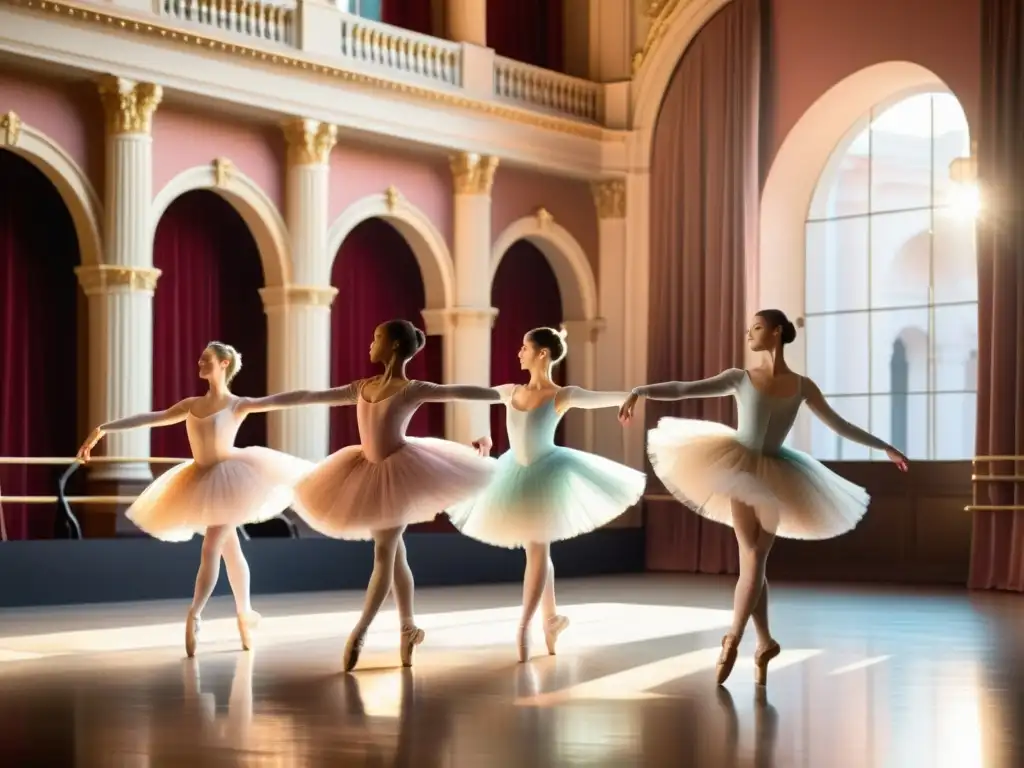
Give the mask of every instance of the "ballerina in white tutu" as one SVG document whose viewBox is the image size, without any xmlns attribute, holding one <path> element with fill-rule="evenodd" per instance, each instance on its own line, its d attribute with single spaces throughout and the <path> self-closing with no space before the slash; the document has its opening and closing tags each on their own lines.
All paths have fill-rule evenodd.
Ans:
<svg viewBox="0 0 1024 768">
<path fill-rule="evenodd" d="M 259 398 L 238 397 L 231 393 L 228 385 L 241 369 L 241 355 L 227 343 L 211 342 L 199 358 L 199 376 L 209 383 L 209 391 L 203 396 L 186 398 L 166 410 L 119 419 L 97 427 L 79 449 L 78 458 L 87 463 L 97 442 L 107 433 L 145 427 L 169 426 L 185 421 L 193 459 L 163 473 L 144 490 L 127 511 L 127 517 L 149 535 L 167 542 L 189 541 L 197 532 L 204 536 L 201 559 L 193 599 L 186 621 L 186 653 L 194 657 L 202 612 L 214 590 L 223 558 L 236 606 L 237 622 L 243 650 L 252 646 L 252 631 L 260 619 L 250 603 L 250 572 L 237 535 L 237 526 L 265 521 L 279 515 L 291 504 L 294 484 L 314 467 L 312 463 L 262 447 L 234 448 L 234 442 L 241 423 L 249 413 L 273 410 L 306 401 L 305 394 Z"/>
<path fill-rule="evenodd" d="M 733 627 L 723 639 L 723 649 L 717 665 L 717 681 L 721 685 L 730 674 L 737 657 L 737 649 L 748 621 L 752 617 L 759 641 L 755 655 L 755 682 L 764 686 L 769 662 L 782 650 L 769 632 L 766 562 L 776 536 L 799 539 L 828 539 L 852 530 L 865 514 L 870 498 L 865 490 L 842 478 L 805 453 L 782 446 L 803 403 L 838 435 L 883 452 L 904 472 L 907 468 L 907 458 L 892 446 L 841 418 L 828 404 L 814 382 L 789 370 L 782 349 L 796 338 L 796 329 L 781 310 L 763 310 L 754 317 L 747 338 L 751 350 L 765 353 L 762 365 L 749 370 L 731 369 L 704 381 L 651 384 L 635 388 L 620 408 L 620 420 L 628 422 L 639 397 L 663 401 L 732 395 L 737 399 L 739 429 L 704 420 L 664 418 L 648 434 L 648 453 L 655 472 L 674 496 L 702 516 L 734 528 L 739 546 L 740 571 L 735 593 Z"/>
<path fill-rule="evenodd" d="M 466 535 L 495 546 L 526 549 L 522 614 L 517 637 L 519 660 L 524 663 L 529 657 L 529 628 L 539 604 L 542 610 L 544 632 L 548 653 L 554 655 L 557 637 L 569 624 L 567 617 L 557 614 L 554 585 L 554 567 L 550 555 L 550 544 L 591 532 L 618 517 L 641 498 L 646 482 L 644 474 L 605 458 L 554 444 L 555 431 L 561 418 L 571 408 L 595 409 L 618 406 L 627 392 L 593 392 L 574 386 L 558 387 L 551 379 L 552 368 L 567 354 L 566 332 L 540 327 L 526 334 L 519 355 L 521 368 L 530 372 L 530 382 L 525 385 L 506 384 L 496 387 L 506 408 L 506 421 L 511 449 L 500 457 L 494 479 L 480 495 L 447 510 L 452 522 Z M 480 442 L 484 450 L 489 450 L 489 439 Z"/>
<path fill-rule="evenodd" d="M 431 521 L 447 507 L 480 491 L 492 477 L 495 462 L 470 447 L 439 439 L 406 437 L 405 432 L 414 413 L 423 403 L 465 400 L 499 402 L 499 393 L 488 387 L 441 385 L 408 379 L 404 371 L 409 360 L 425 346 L 425 335 L 406 320 L 392 320 L 377 327 L 369 352 L 371 361 L 384 365 L 384 374 L 320 393 L 294 393 L 297 404 L 316 402 L 331 405 L 356 405 L 361 445 L 345 447 L 328 457 L 296 486 L 294 509 L 314 529 L 333 538 L 374 540 L 374 567 L 367 590 L 363 612 L 346 645 L 343 665 L 347 672 L 356 665 L 369 627 L 392 587 L 401 620 L 401 659 L 403 666 L 411 666 L 415 647 L 424 640 L 424 631 L 416 626 L 413 613 L 414 581 L 402 535 L 408 525 Z"/>
</svg>

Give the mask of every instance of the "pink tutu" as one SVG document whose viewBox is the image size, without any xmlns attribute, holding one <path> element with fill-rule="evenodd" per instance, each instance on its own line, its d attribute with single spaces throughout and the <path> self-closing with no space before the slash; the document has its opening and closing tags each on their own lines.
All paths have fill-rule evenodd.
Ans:
<svg viewBox="0 0 1024 768">
<path fill-rule="evenodd" d="M 784 447 L 773 454 L 765 454 L 739 443 L 736 431 L 720 423 L 664 417 L 648 436 L 648 454 L 656 474 L 675 497 L 702 516 L 726 525 L 732 525 L 731 501 L 735 500 L 753 507 L 762 527 L 784 538 L 803 539 L 828 539 L 852 530 L 866 513 L 870 497 L 864 489 L 842 478 L 805 453 Z"/>
<path fill-rule="evenodd" d="M 202 467 L 192 460 L 173 467 L 151 483 L 128 509 L 127 517 L 142 530 L 160 540 L 172 542 L 186 541 L 211 526 L 235 526 L 266 521 L 282 513 L 292 502 L 294 484 L 315 468 L 313 463 L 263 447 L 233 448 L 228 458 Z"/>
<path fill-rule="evenodd" d="M 361 446 L 348 446 L 331 455 L 296 486 L 294 509 L 314 529 L 327 536 L 346 539 L 370 539 L 375 531 L 431 521 L 448 507 L 477 493 L 487 486 L 494 472 L 495 460 L 482 457 L 469 447 L 437 438 L 406 438 L 406 444 L 378 462 L 368 461 Z"/>
</svg>

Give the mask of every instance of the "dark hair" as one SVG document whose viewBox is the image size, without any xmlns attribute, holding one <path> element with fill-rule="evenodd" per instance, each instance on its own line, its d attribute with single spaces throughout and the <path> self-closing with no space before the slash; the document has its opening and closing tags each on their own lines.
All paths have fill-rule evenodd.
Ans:
<svg viewBox="0 0 1024 768">
<path fill-rule="evenodd" d="M 424 332 L 413 325 L 410 321 L 402 319 L 394 319 L 383 324 L 384 333 L 389 341 L 398 345 L 396 353 L 403 361 L 411 359 L 423 348 L 426 342 L 426 336 Z"/>
<path fill-rule="evenodd" d="M 780 335 L 782 344 L 785 345 L 793 342 L 797 338 L 796 326 L 791 322 L 783 311 L 776 309 L 765 309 L 756 313 L 756 316 L 760 316 L 771 329 L 780 328 Z"/>
<path fill-rule="evenodd" d="M 539 348 L 548 350 L 552 364 L 556 364 L 565 358 L 568 350 L 566 341 L 567 335 L 566 329 L 557 330 L 547 327 L 540 327 L 528 332 L 527 339 Z"/>
</svg>

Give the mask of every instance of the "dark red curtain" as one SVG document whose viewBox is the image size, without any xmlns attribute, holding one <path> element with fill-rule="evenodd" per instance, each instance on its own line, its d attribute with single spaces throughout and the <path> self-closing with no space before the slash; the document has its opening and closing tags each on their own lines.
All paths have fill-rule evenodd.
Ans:
<svg viewBox="0 0 1024 768">
<path fill-rule="evenodd" d="M 43 456 L 72 457 L 79 441 L 77 414 L 78 386 L 76 321 L 79 290 L 74 272 L 80 258 L 74 223 L 57 190 L 45 176 L 28 161 L 8 151 L 0 149 L 0 294 L 3 342 L 0 346 L 0 455 L 7 457 Z M 64 468 L 2 464 L 0 468 L 0 488 L 5 495 L 55 495 L 57 476 Z M 3 510 L 10 539 L 49 538 L 53 533 L 54 510 L 47 505 L 4 505 Z"/>
<path fill-rule="evenodd" d="M 331 386 L 342 386 L 354 380 L 379 374 L 380 369 L 369 362 L 368 352 L 376 326 L 385 321 L 398 318 L 406 319 L 422 329 L 425 294 L 420 270 L 415 255 L 400 233 L 382 219 L 365 220 L 349 234 L 336 255 L 332 271 L 332 284 L 339 292 L 332 306 L 331 369 Z M 442 346 L 440 337 L 432 336 L 424 349 L 410 361 L 406 372 L 410 378 L 442 382 Z M 355 408 L 340 407 L 331 409 L 330 446 L 333 451 L 359 442 Z M 408 435 L 443 437 L 445 428 L 445 405 L 439 403 L 422 406 L 413 417 L 408 430 Z"/>
<path fill-rule="evenodd" d="M 487 43 L 498 55 L 559 72 L 563 72 L 563 0 L 487 0 Z"/>
<path fill-rule="evenodd" d="M 558 328 L 563 320 L 561 297 L 557 279 L 546 258 L 535 246 L 524 239 L 513 244 L 502 258 L 492 288 L 492 304 L 499 312 L 492 331 L 491 364 L 491 382 L 495 385 L 510 383 L 526 383 L 530 377 L 520 368 L 517 356 L 525 334 L 536 327 Z M 493 455 L 498 455 L 508 449 L 505 408 L 491 408 L 491 420 Z M 571 353 L 554 371 L 556 383 L 564 384 L 566 366 L 571 361 Z M 556 433 L 556 442 L 563 444 L 564 420 Z"/>
<path fill-rule="evenodd" d="M 385 23 L 404 29 L 427 35 L 433 35 L 433 23 L 432 0 L 382 0 L 381 11 L 381 20 Z"/>
<path fill-rule="evenodd" d="M 232 391 L 243 396 L 263 396 L 267 394 L 267 337 L 266 318 L 258 291 L 264 283 L 259 249 L 243 219 L 227 201 L 209 190 L 195 190 L 182 195 L 167 208 L 156 229 L 154 245 L 154 265 L 162 271 L 154 298 L 153 409 L 166 408 L 183 398 L 204 393 L 206 384 L 197 376 L 197 360 L 208 342 L 216 340 L 233 345 L 242 355 L 243 368 L 232 384 Z M 151 431 L 151 447 L 153 456 L 188 457 L 190 453 L 184 424 Z M 266 416 L 260 413 L 247 418 L 238 435 L 238 446 L 266 445 Z"/>
</svg>

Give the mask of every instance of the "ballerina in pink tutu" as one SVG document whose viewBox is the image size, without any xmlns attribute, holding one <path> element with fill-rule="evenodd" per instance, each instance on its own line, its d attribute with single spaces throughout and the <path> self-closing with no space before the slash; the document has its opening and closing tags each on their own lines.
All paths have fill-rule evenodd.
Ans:
<svg viewBox="0 0 1024 768">
<path fill-rule="evenodd" d="M 282 513 L 292 502 L 294 484 L 315 467 L 312 463 L 263 447 L 234 448 L 234 443 L 239 427 L 248 414 L 301 404 L 309 400 L 307 393 L 259 398 L 238 397 L 231 393 L 228 385 L 241 369 L 241 355 L 227 343 L 211 342 L 199 358 L 199 376 L 209 383 L 209 391 L 203 396 L 186 398 L 166 410 L 119 419 L 97 427 L 79 449 L 77 458 L 88 463 L 92 449 L 107 432 L 172 425 L 185 421 L 193 458 L 158 477 L 142 492 L 126 513 L 128 518 L 142 530 L 161 541 L 178 542 L 190 540 L 197 532 L 204 536 L 201 560 L 192 603 L 187 616 L 185 644 L 188 657 L 194 656 L 202 612 L 214 590 L 223 558 L 236 606 L 237 622 L 243 650 L 252 647 L 252 631 L 260 619 L 250 603 L 250 572 L 236 532 L 237 526 L 265 521 Z"/>
<path fill-rule="evenodd" d="M 717 682 L 722 685 L 731 673 L 748 619 L 752 619 L 759 639 L 755 655 L 755 683 L 765 685 L 768 663 L 782 651 L 769 632 L 766 563 L 776 535 L 796 539 L 829 539 L 853 529 L 865 514 L 870 498 L 865 490 L 837 475 L 807 454 L 782 446 L 803 403 L 836 434 L 885 453 L 903 471 L 907 471 L 907 458 L 891 445 L 842 419 L 828 404 L 814 382 L 789 370 L 782 349 L 796 338 L 796 329 L 781 310 L 763 310 L 755 316 L 747 335 L 750 350 L 764 353 L 764 363 L 750 370 L 731 369 L 709 379 L 693 382 L 672 382 L 636 387 L 620 408 L 620 420 L 628 422 L 639 397 L 665 401 L 733 395 L 738 405 L 738 429 L 704 420 L 664 418 L 648 434 L 648 453 L 655 472 L 674 496 L 702 516 L 734 528 L 739 547 L 740 571 L 735 592 L 733 626 L 725 637 L 717 668 Z"/>
<path fill-rule="evenodd" d="M 363 612 L 346 645 L 343 665 L 347 672 L 356 666 L 368 629 L 392 587 L 401 620 L 401 662 L 411 667 L 415 647 L 424 640 L 424 631 L 415 625 L 413 610 L 414 581 L 402 535 L 408 525 L 429 522 L 451 505 L 485 488 L 492 475 L 495 463 L 470 447 L 439 439 L 406 437 L 405 431 L 416 409 L 424 403 L 464 400 L 499 402 L 501 397 L 494 389 L 474 386 L 442 385 L 408 379 L 404 371 L 409 360 L 425 346 L 425 335 L 406 320 L 393 320 L 376 327 L 369 353 L 372 362 L 384 365 L 384 374 L 320 393 L 293 393 L 305 402 L 357 406 L 360 445 L 345 447 L 325 459 L 295 487 L 295 510 L 314 529 L 332 538 L 374 540 L 374 566 L 367 590 Z"/>
</svg>

